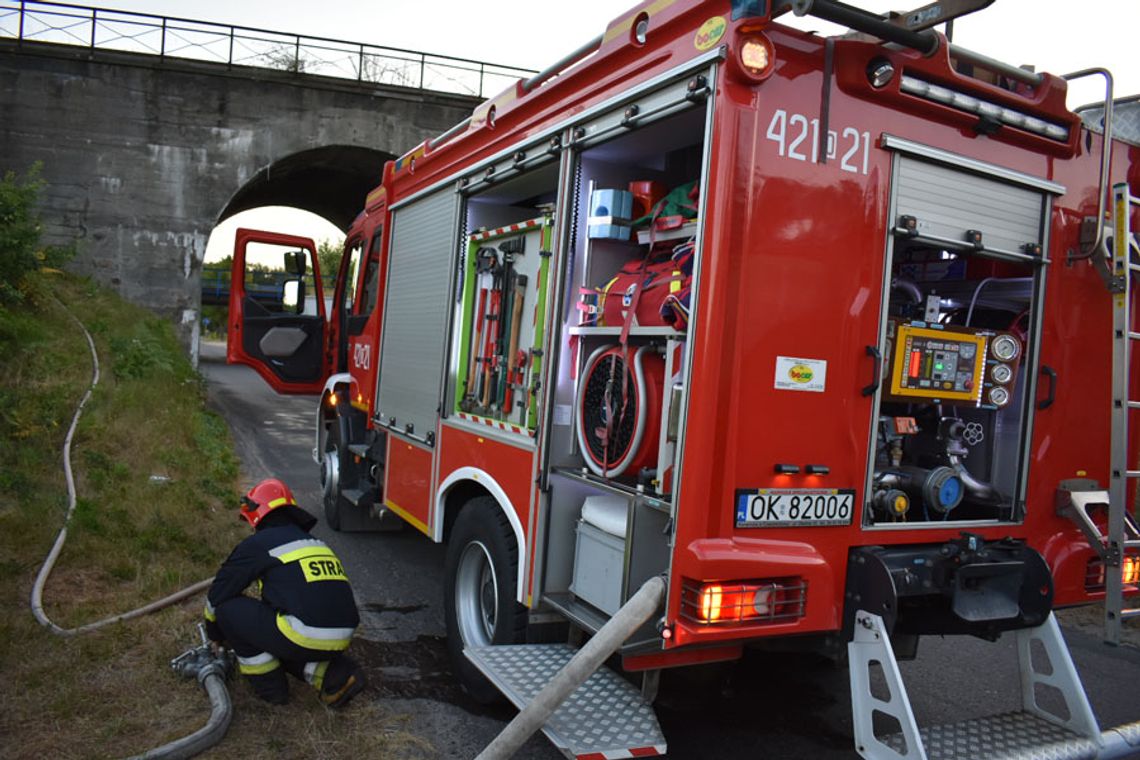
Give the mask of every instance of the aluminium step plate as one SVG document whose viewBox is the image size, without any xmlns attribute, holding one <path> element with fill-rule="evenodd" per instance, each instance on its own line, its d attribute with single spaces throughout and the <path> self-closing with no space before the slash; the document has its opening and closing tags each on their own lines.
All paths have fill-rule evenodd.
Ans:
<svg viewBox="0 0 1140 760">
<path fill-rule="evenodd" d="M 1076 760 L 1082 758 L 1096 758 L 1099 749 L 1095 742 L 1028 713 L 1018 711 L 949 724 L 920 728 L 920 734 L 929 760 L 976 760 L 981 757 L 990 760 Z M 881 738 L 884 743 L 901 753 L 906 746 L 900 733 Z"/>
<path fill-rule="evenodd" d="M 545 734 L 566 757 L 593 760 L 654 756 L 666 753 L 666 743 L 655 714 L 638 689 L 610 669 L 603 667 L 588 678 L 554 713 L 543 728 Z M 578 650 L 567 644 L 543 644 L 539 645 L 507 645 L 467 648 L 464 653 L 470 661 L 521 710 L 566 664 Z"/>
</svg>

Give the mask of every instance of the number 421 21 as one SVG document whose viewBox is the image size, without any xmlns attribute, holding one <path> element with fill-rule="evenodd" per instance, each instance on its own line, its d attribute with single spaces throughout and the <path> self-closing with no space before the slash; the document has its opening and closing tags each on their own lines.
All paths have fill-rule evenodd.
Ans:
<svg viewBox="0 0 1140 760">
<path fill-rule="evenodd" d="M 818 162 L 820 143 L 820 127 L 818 118 L 809 119 L 804 115 L 796 113 L 789 114 L 782 109 L 775 111 L 769 124 L 766 137 L 777 144 L 779 156 L 796 160 Z M 840 169 L 852 173 L 868 174 L 870 134 L 848 127 L 841 130 L 829 130 L 827 134 L 826 159 L 835 160 L 841 150 Z"/>
</svg>

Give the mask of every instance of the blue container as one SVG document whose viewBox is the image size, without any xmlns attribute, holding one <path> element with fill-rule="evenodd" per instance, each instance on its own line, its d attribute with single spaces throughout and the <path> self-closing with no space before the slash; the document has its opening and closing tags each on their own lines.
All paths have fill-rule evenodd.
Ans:
<svg viewBox="0 0 1140 760">
<path fill-rule="evenodd" d="M 588 219 L 588 237 L 595 239 L 605 239 L 628 240 L 630 236 L 630 220 L 633 204 L 633 196 L 629 191 L 612 189 L 594 189 L 590 199 L 590 211 Z"/>
</svg>

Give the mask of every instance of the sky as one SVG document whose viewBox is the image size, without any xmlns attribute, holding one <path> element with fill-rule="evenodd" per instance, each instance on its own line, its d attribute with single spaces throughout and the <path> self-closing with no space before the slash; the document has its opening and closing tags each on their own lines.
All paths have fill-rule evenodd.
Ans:
<svg viewBox="0 0 1140 760">
<path fill-rule="evenodd" d="M 562 4 L 528 0 L 432 0 L 426 3 L 391 0 L 331 0 L 321 3 L 272 0 L 75 0 L 77 4 L 177 17 L 405 49 L 540 70 L 602 33 L 608 23 L 633 4 L 619 0 L 574 0 Z M 1090 67 L 1106 67 L 1114 73 L 1116 95 L 1140 94 L 1140 59 L 1135 52 L 1135 36 L 1140 27 L 1140 0 L 996 0 L 991 7 L 955 21 L 954 43 L 1014 65 L 1032 64 L 1040 71 L 1062 74 Z M 1069 106 L 1074 107 L 1103 99 L 1104 81 L 1098 77 L 1071 84 Z M 926 1 L 847 0 L 851 4 L 876 12 L 907 10 L 924 5 Z M 779 19 L 796 27 L 835 35 L 839 27 L 812 18 L 798 19 L 789 13 Z M 323 238 L 338 234 L 326 228 L 323 232 L 287 231 Z"/>
</svg>

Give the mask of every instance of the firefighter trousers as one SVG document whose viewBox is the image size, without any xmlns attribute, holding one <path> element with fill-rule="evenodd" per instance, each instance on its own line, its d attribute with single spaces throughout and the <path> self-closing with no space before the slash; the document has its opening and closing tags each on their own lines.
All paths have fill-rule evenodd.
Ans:
<svg viewBox="0 0 1140 760">
<path fill-rule="evenodd" d="M 356 664 L 341 651 L 311 649 L 297 644 L 286 637 L 280 630 L 276 611 L 259 600 L 241 595 L 222 603 L 215 608 L 216 619 L 228 645 L 233 649 L 238 659 L 239 671 L 250 683 L 258 697 L 271 703 L 280 704 L 287 702 L 289 689 L 286 673 L 308 683 L 321 694 L 336 693 L 357 669 Z"/>
</svg>

